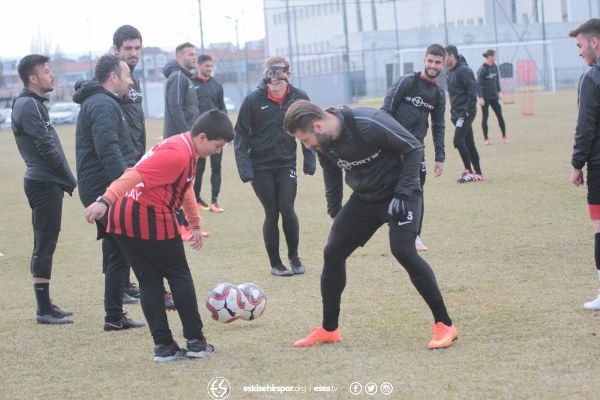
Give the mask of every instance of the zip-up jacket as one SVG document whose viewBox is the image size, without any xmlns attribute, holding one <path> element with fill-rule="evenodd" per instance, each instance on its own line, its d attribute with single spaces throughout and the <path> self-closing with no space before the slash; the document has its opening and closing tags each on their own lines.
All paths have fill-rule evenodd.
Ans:
<svg viewBox="0 0 600 400">
<path fill-rule="evenodd" d="M 240 109 L 235 127 L 234 146 L 237 166 L 240 178 L 244 182 L 253 181 L 255 171 L 278 168 L 296 168 L 296 158 L 297 144 L 295 138 L 286 132 L 283 125 L 283 120 L 288 107 L 295 101 L 301 99 L 310 100 L 305 92 L 290 85 L 290 91 L 286 96 L 281 106 L 268 98 L 268 93 L 263 80 L 256 90 L 245 98 Z M 303 172 L 307 174 L 314 174 L 316 169 L 316 157 L 314 152 L 301 145 L 304 157 Z"/>
<path fill-rule="evenodd" d="M 596 166 L 600 165 L 600 56 L 594 63 L 589 71 L 582 76 L 578 88 L 578 105 L 579 109 L 575 134 L 575 142 L 572 157 L 572 166 L 577 169 L 581 169 L 587 164 Z"/>
<path fill-rule="evenodd" d="M 198 77 L 198 75 L 194 75 L 191 79 L 195 89 L 197 97 L 199 115 L 211 110 L 217 109 L 227 113 L 226 107 L 224 103 L 224 91 L 222 85 L 213 78 L 211 77 L 206 81 Z"/>
<path fill-rule="evenodd" d="M 163 134 L 164 138 L 177 134 L 190 131 L 198 115 L 198 102 L 196 92 L 193 84 L 191 80 L 192 73 L 184 68 L 175 60 L 170 60 L 163 68 L 163 74 L 167 79 L 165 93 L 164 129 Z"/>
<path fill-rule="evenodd" d="M 11 117 L 13 134 L 18 148 L 27 168 L 24 178 L 58 184 L 64 192 L 72 194 L 77 184 L 69 166 L 59 138 L 55 129 L 51 123 L 45 103 L 48 99 L 40 96 L 25 88 L 14 103 Z"/>
<path fill-rule="evenodd" d="M 319 160 L 323 170 L 328 215 L 335 216 L 342 206 L 343 190 L 343 169 L 345 173 L 345 181 L 355 194 L 365 201 L 374 202 L 395 196 L 406 199 L 421 196 L 419 176 L 420 166 L 423 156 L 423 148 L 419 141 L 392 117 L 386 112 L 372 108 L 360 107 L 352 110 L 346 107 L 345 109 L 327 109 L 340 120 L 342 128 L 340 135 L 318 154 Z"/>
<path fill-rule="evenodd" d="M 421 71 L 414 74 L 408 75 L 402 77 L 390 87 L 382 105 L 381 109 L 391 115 L 423 144 L 429 127 L 429 115 L 431 115 L 432 131 L 433 142 L 435 151 L 435 162 L 445 162 L 444 138 L 445 134 L 445 111 L 446 103 L 444 90 L 439 85 L 421 77 Z"/>
<path fill-rule="evenodd" d="M 131 77 L 133 82 L 133 86 L 128 95 L 121 99 L 120 102 L 128 126 L 128 130 L 130 135 L 136 156 L 136 160 L 138 160 L 146 153 L 146 134 L 144 110 L 142 105 L 143 97 L 139 80 L 132 72 Z"/>
<path fill-rule="evenodd" d="M 136 160 L 131 138 L 127 130 L 127 124 L 118 97 L 104 88 L 95 81 L 76 82 L 73 98 L 75 102 L 81 105 L 76 127 L 76 167 L 80 199 L 85 207 L 94 202 L 98 196 L 102 195 L 111 182 L 121 176 L 126 168 L 134 165 Z"/>
<path fill-rule="evenodd" d="M 477 101 L 478 85 L 475 79 L 473 72 L 469 67 L 464 57 L 460 54 L 454 69 L 448 69 L 447 74 L 447 87 L 449 95 L 451 108 L 451 115 L 453 119 L 464 117 L 466 113 L 472 114 L 476 113 Z"/>
<path fill-rule="evenodd" d="M 491 65 L 491 66 L 484 62 L 479 69 L 477 74 L 478 90 L 478 96 L 482 97 L 486 100 L 493 100 L 498 98 L 498 95 L 501 91 L 499 70 L 496 64 Z"/>
</svg>

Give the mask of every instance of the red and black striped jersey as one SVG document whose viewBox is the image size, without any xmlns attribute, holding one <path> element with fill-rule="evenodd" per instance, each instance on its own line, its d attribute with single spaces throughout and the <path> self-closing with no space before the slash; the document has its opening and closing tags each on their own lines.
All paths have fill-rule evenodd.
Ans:
<svg viewBox="0 0 600 400">
<path fill-rule="evenodd" d="M 189 186 L 193 184 L 198 156 L 189 133 L 187 132 L 169 138 L 154 145 L 133 168 L 142 176 L 142 182 L 127 192 L 110 207 L 108 218 L 107 232 L 145 240 L 165 240 L 175 238 L 178 234 L 178 227 L 175 212 L 181 207 L 185 193 Z"/>
</svg>

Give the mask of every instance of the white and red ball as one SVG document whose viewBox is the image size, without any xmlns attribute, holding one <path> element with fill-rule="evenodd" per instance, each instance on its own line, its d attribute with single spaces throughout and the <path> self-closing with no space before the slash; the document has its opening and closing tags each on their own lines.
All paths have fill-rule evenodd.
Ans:
<svg viewBox="0 0 600 400">
<path fill-rule="evenodd" d="M 216 285 L 208 292 L 205 303 L 207 308 L 211 313 L 212 318 L 217 321 L 223 323 L 230 323 L 240 318 L 246 306 L 246 300 L 244 295 L 238 287 L 230 283 L 220 283 Z"/>
<path fill-rule="evenodd" d="M 241 311 L 241 319 L 249 321 L 254 320 L 261 316 L 265 310 L 267 303 L 267 298 L 263 290 L 257 285 L 253 283 L 245 283 L 238 285 L 238 289 L 243 293 L 245 299 L 245 303 Z"/>
</svg>

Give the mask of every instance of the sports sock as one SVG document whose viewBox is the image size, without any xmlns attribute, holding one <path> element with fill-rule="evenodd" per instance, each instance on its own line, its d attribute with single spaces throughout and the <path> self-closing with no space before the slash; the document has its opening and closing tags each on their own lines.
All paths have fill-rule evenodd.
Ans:
<svg viewBox="0 0 600 400">
<path fill-rule="evenodd" d="M 34 283 L 34 289 L 37 303 L 38 311 L 38 315 L 42 315 L 49 314 L 51 310 L 51 305 L 49 291 L 49 283 Z"/>
</svg>

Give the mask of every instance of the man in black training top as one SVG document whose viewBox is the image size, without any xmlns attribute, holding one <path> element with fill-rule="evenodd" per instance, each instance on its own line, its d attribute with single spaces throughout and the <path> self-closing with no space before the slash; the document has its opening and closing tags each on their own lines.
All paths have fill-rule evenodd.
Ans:
<svg viewBox="0 0 600 400">
<path fill-rule="evenodd" d="M 13 133 L 21 155 L 27 166 L 24 179 L 24 188 L 32 213 L 31 221 L 33 226 L 34 244 L 30 267 L 37 304 L 36 321 L 41 324 L 67 324 L 73 322 L 71 318 L 72 312 L 64 310 L 52 303 L 49 292 L 53 258 L 61 227 L 63 198 L 64 192 L 72 194 L 76 186 L 76 181 L 67 162 L 59 137 L 51 122 L 45 104 L 48 100 L 44 95 L 54 90 L 54 76 L 48 64 L 49 58 L 43 55 L 31 54 L 22 58 L 18 65 L 18 73 L 24 85 L 24 89 L 13 105 L 11 120 Z"/>
<path fill-rule="evenodd" d="M 322 326 L 314 329 L 307 337 L 294 343 L 293 347 L 307 347 L 322 343 L 333 343 L 341 340 L 341 331 L 338 325 L 341 297 L 346 284 L 346 259 L 360 246 L 364 246 L 367 242 L 384 223 L 388 222 L 390 247 L 393 255 L 406 270 L 412 282 L 429 307 L 434 317 L 433 337 L 427 346 L 431 349 L 448 348 L 457 337 L 457 331 L 450 318 L 433 272 L 427 262 L 419 256 L 414 245 L 416 234 L 419 228 L 422 201 L 419 180 L 419 170 L 423 155 L 423 148 L 419 141 L 388 114 L 382 111 L 370 108 L 357 108 L 353 110 L 346 107 L 324 111 L 319 107 L 305 100 L 298 100 L 289 107 L 284 120 L 285 129 L 292 134 L 307 148 L 316 149 L 323 171 L 328 213 L 334 220 L 324 252 L 324 264 L 321 276 L 321 290 L 323 310 Z M 346 183 L 354 191 L 342 207 L 343 191 L 343 174 L 344 170 Z"/>
<path fill-rule="evenodd" d="M 443 68 L 446 52 L 440 44 L 433 44 L 426 49 L 423 71 L 402 77 L 394 84 L 390 88 L 381 109 L 387 112 L 418 139 L 424 147 L 424 140 L 429 127 L 428 120 L 431 115 L 432 131 L 435 155 L 434 173 L 436 177 L 442 175 L 445 158 L 444 138 L 445 134 L 445 92 L 437 83 L 437 77 Z M 421 162 L 420 177 L 421 190 L 423 190 L 427 172 L 425 156 Z M 418 230 L 415 245 L 418 251 L 427 251 L 428 247 L 421 241 L 420 230 Z M 423 205 L 421 217 L 425 214 Z"/>
</svg>

